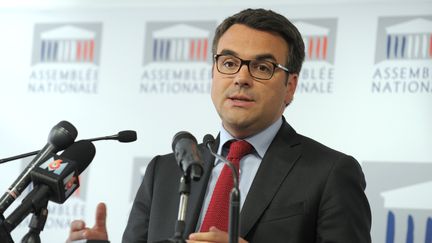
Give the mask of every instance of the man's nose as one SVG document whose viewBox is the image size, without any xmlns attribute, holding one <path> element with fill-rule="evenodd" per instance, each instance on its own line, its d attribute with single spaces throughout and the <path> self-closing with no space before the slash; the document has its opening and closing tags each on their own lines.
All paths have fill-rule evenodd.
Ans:
<svg viewBox="0 0 432 243">
<path fill-rule="evenodd" d="M 250 73 L 248 65 L 244 64 L 243 64 L 238 72 L 235 76 L 234 79 L 235 84 L 241 86 L 252 86 L 253 82 L 253 78 Z"/>
</svg>

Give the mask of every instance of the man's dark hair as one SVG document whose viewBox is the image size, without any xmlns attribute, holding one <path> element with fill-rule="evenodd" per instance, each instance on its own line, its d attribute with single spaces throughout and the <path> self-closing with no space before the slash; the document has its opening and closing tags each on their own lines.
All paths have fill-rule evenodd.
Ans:
<svg viewBox="0 0 432 243">
<path fill-rule="evenodd" d="M 259 9 L 247 9 L 227 18 L 217 27 L 213 41 L 212 51 L 214 56 L 216 54 L 218 42 L 222 35 L 234 24 L 242 24 L 251 28 L 276 34 L 282 37 L 286 42 L 288 46 L 287 61 L 286 65 L 290 72 L 299 74 L 303 62 L 305 57 L 305 49 L 303 40 L 297 28 L 285 17 L 271 10 Z"/>
</svg>

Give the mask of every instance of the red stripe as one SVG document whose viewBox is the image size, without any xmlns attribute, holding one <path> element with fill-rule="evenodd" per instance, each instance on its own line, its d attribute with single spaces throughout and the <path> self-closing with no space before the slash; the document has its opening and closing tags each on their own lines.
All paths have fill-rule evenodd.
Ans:
<svg viewBox="0 0 432 243">
<path fill-rule="evenodd" d="M 327 37 L 326 35 L 323 39 L 323 59 L 326 60 L 327 54 L 327 43 L 328 45 L 327 41 Z"/>
<path fill-rule="evenodd" d="M 94 58 L 94 40 L 90 40 L 90 45 L 89 54 L 90 62 L 93 62 Z"/>
<path fill-rule="evenodd" d="M 207 52 L 208 46 L 208 39 L 204 39 L 203 55 L 203 60 L 205 61 L 207 60 L 207 56 L 208 50 Z"/>
<path fill-rule="evenodd" d="M 191 40 L 190 43 L 189 58 L 191 60 L 195 59 L 194 58 L 194 50 L 195 44 L 194 40 Z"/>
<path fill-rule="evenodd" d="M 429 51 L 429 56 L 432 57 L 432 33 L 430 36 Z"/>
<path fill-rule="evenodd" d="M 309 46 L 308 55 L 309 59 L 311 59 L 313 50 L 313 40 L 311 37 L 309 40 Z"/>
<path fill-rule="evenodd" d="M 83 53 L 83 61 L 87 61 L 88 57 L 88 41 L 84 41 L 83 44 L 84 47 L 83 50 L 84 48 Z"/>
<path fill-rule="evenodd" d="M 197 51 L 196 55 L 197 59 L 198 60 L 202 59 L 200 58 L 201 54 L 201 40 L 200 38 L 197 42 Z"/>
<path fill-rule="evenodd" d="M 315 51 L 316 55 L 316 58 L 319 59 L 320 59 L 320 47 L 321 41 L 319 40 L 321 40 L 318 36 L 316 46 L 316 53 Z"/>
<path fill-rule="evenodd" d="M 76 46 L 77 44 L 76 57 L 77 61 L 80 61 L 81 57 L 81 43 L 82 42 L 78 41 L 77 42 Z"/>
</svg>

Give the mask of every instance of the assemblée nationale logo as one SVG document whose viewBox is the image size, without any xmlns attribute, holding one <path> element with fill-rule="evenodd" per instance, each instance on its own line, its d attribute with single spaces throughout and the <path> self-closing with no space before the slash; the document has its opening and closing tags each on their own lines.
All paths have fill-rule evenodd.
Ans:
<svg viewBox="0 0 432 243">
<path fill-rule="evenodd" d="M 51 23 L 47 24 L 36 24 L 34 28 L 34 32 L 31 67 L 31 71 L 29 76 L 28 91 L 34 93 L 80 93 L 93 94 L 97 93 L 99 70 L 101 38 L 102 24 L 98 23 Z"/>
<path fill-rule="evenodd" d="M 363 162 L 362 167 L 365 174 L 368 185 L 366 191 L 371 207 L 373 216 L 372 235 L 374 242 L 393 243 L 401 242 L 408 243 L 428 243 L 432 242 L 432 197 L 429 195 L 432 190 L 432 178 L 429 172 L 432 168 L 432 163 L 398 162 Z"/>
<path fill-rule="evenodd" d="M 295 20 L 294 23 L 302 35 L 305 46 L 305 60 L 300 74 L 300 78 L 297 90 L 302 93 L 319 93 L 324 94 L 329 93 L 333 93 L 334 89 L 334 69 L 335 49 L 335 45 L 337 25 L 337 19 L 331 18 L 329 19 L 307 19 Z"/>
<path fill-rule="evenodd" d="M 376 45 L 375 60 L 375 64 L 372 77 L 373 79 L 371 87 L 373 93 L 432 93 L 432 16 L 415 16 L 413 17 L 383 17 L 379 19 Z"/>
<path fill-rule="evenodd" d="M 168 93 L 172 94 L 181 93 L 194 93 L 198 94 L 210 92 L 211 72 L 212 60 L 211 49 L 214 30 L 216 26 L 216 22 L 195 21 L 191 22 L 149 22 L 146 26 L 145 42 L 143 62 L 143 68 L 140 81 L 139 93 Z"/>
</svg>

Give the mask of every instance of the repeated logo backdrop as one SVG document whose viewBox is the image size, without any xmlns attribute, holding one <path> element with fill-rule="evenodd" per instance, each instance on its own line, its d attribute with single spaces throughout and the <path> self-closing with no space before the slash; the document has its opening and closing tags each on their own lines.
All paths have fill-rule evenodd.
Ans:
<svg viewBox="0 0 432 243">
<path fill-rule="evenodd" d="M 227 16 L 247 7 L 262 7 L 276 10 L 291 19 L 303 36 L 306 47 L 306 57 L 294 101 L 287 109 L 285 116 L 297 131 L 336 149 L 352 155 L 362 164 L 367 180 L 367 194 L 371 204 L 373 217 L 372 232 L 373 243 L 432 243 L 432 34 L 432 3 L 423 2 L 415 4 L 401 2 L 392 4 L 374 4 L 370 3 L 315 5 L 278 4 L 256 5 L 237 4 L 232 6 L 202 5 L 185 6 L 145 5 L 133 6 L 126 4 L 121 8 L 107 7 L 51 7 L 49 11 L 41 9 L 0 9 L 0 33 L 7 37 L 0 40 L 0 158 L 6 157 L 42 148 L 51 128 L 61 120 L 69 120 L 79 131 L 78 139 L 114 134 L 121 130 L 131 129 L 138 131 L 138 141 L 128 144 L 106 141 L 95 142 L 97 152 L 94 160 L 81 177 L 81 188 L 63 205 L 50 203 L 47 223 L 41 237 L 43 242 L 64 242 L 68 233 L 68 225 L 72 219 L 85 219 L 88 225 L 93 225 L 95 205 L 102 200 L 108 204 L 108 228 L 111 242 L 119 242 L 134 198 L 149 162 L 154 155 L 170 153 L 172 136 L 180 130 L 190 131 L 200 141 L 207 132 L 216 135 L 220 125 L 219 119 L 211 104 L 210 96 L 212 69 L 212 41 L 216 26 Z M 0 165 L 0 192 L 5 191 L 32 158 Z M 28 231 L 29 216 L 14 231 L 12 235 L 16 242 Z M 19 198 L 4 214 L 8 216 L 19 203 Z M 31 190 L 31 185 L 23 195 Z"/>
</svg>

